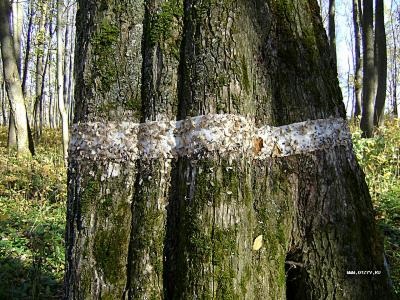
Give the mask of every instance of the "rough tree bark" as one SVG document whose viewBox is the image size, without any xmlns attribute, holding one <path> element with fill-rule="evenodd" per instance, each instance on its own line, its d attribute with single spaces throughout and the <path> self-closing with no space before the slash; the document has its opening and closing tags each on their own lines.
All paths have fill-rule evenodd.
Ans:
<svg viewBox="0 0 400 300">
<path fill-rule="evenodd" d="M 100 185 L 97 179 L 83 176 L 92 172 L 98 175 L 102 174 L 105 168 L 80 164 L 73 162 L 73 155 L 70 160 L 69 187 L 70 202 L 68 206 L 67 237 L 67 260 L 66 293 L 68 299 L 94 299 L 102 297 L 120 298 L 129 291 L 125 286 L 134 284 L 130 278 L 132 263 L 127 269 L 127 257 L 134 254 L 133 249 L 129 252 L 131 224 L 140 220 L 132 220 L 132 202 L 135 192 L 135 171 L 123 165 L 124 175 L 108 178 Z M 76 21 L 78 25 L 76 34 L 75 79 L 75 122 L 96 121 L 118 121 L 122 119 L 139 121 L 140 116 L 142 59 L 141 55 L 144 9 L 142 0 L 132 1 L 96 1 L 79 1 Z M 86 187 L 84 191 L 74 187 L 75 183 Z M 101 278 L 93 263 L 101 268 Z M 93 214 L 93 220 L 87 219 L 88 214 Z M 99 202 L 95 200 L 99 195 L 103 199 Z M 97 223 L 95 232 L 91 233 L 93 226 Z M 85 238 L 90 235 L 90 241 L 84 242 Z M 109 221 L 96 223 L 105 218 Z M 148 232 L 152 237 L 158 233 Z M 82 206 L 72 199 L 78 199 Z M 105 193 L 100 191 L 107 186 Z M 78 214 L 86 216 L 76 218 Z M 88 249 L 89 244 L 95 246 Z"/>
<path fill-rule="evenodd" d="M 375 5 L 376 8 L 375 15 L 375 62 L 377 70 L 377 87 L 374 110 L 374 125 L 379 126 L 383 125 L 385 108 L 386 97 L 387 79 L 387 54 L 385 25 L 384 14 L 384 5 L 383 0 L 376 0 Z"/>
<path fill-rule="evenodd" d="M 262 161 L 245 155 L 221 156 L 217 150 L 207 156 L 132 160 L 118 155 L 125 145 L 99 144 L 89 160 L 79 154 L 79 136 L 90 134 L 89 127 L 98 126 L 100 135 L 106 132 L 119 137 L 118 129 L 132 132 L 132 122 L 182 119 L 207 114 L 226 113 L 247 116 L 259 127 L 267 124 L 277 126 L 313 119 L 345 116 L 336 72 L 331 68 L 330 50 L 315 0 L 249 1 L 152 0 L 148 1 L 82 1 L 77 15 L 76 98 L 75 123 L 81 123 L 74 133 L 69 161 L 68 190 L 66 297 L 70 299 L 285 299 L 389 299 L 391 292 L 384 264 L 383 247 L 375 228 L 372 206 L 363 175 L 351 151 L 339 146 L 284 158 L 269 157 Z M 379 276 L 352 276 L 345 272 L 351 270 L 375 270 L 381 272 Z M 114 147 L 117 158 L 104 159 Z M 253 249 L 253 243 L 262 236 L 263 243 Z M 264 146 L 255 140 L 255 152 Z M 146 141 L 146 136 L 139 134 L 138 140 Z"/>
<path fill-rule="evenodd" d="M 17 152 L 20 154 L 29 154 L 28 126 L 26 109 L 24 101 L 19 73 L 18 71 L 17 60 L 15 53 L 9 20 L 11 11 L 9 2 L 6 0 L 2 0 L 0 3 L 0 35 L 1 51 L 3 66 L 4 79 L 8 96 L 10 103 L 10 107 L 13 118 L 16 140 Z"/>
<path fill-rule="evenodd" d="M 373 0 L 363 0 L 362 26 L 363 46 L 363 79 L 362 102 L 362 107 L 361 128 L 364 137 L 372 137 L 373 133 L 374 107 L 374 103 L 376 92 L 377 77 L 374 58 L 374 41 L 373 18 Z"/>
<path fill-rule="evenodd" d="M 361 24 L 360 26 L 361 20 L 361 0 L 353 0 L 353 14 L 354 36 L 355 45 L 354 54 L 355 56 L 354 77 L 355 101 L 354 114 L 355 117 L 361 117 L 362 97 L 362 69 L 361 46 Z"/>
</svg>

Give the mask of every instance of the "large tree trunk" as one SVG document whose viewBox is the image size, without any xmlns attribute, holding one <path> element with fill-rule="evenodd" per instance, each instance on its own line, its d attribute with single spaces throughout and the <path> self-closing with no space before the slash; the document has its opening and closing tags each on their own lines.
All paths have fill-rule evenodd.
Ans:
<svg viewBox="0 0 400 300">
<path fill-rule="evenodd" d="M 387 81 L 387 56 L 386 37 L 384 15 L 384 5 L 383 0 L 376 0 L 375 25 L 376 30 L 375 43 L 375 62 L 377 70 L 377 74 L 378 78 L 377 83 L 377 89 L 374 110 L 374 125 L 379 126 L 383 125 L 386 95 Z"/>
<path fill-rule="evenodd" d="M 127 286 L 134 284 L 135 278 L 131 278 L 132 263 L 127 268 L 128 256 L 134 255 L 132 244 L 130 252 L 132 224 L 141 220 L 132 220 L 132 199 L 136 193 L 136 171 L 129 162 L 121 165 L 121 176 L 106 176 L 101 183 L 100 178 L 109 167 L 78 163 L 72 155 L 70 160 L 69 185 L 69 196 L 67 230 L 66 236 L 67 250 L 66 294 L 68 299 L 86 299 L 111 298 L 120 299 L 129 293 Z M 113 1 L 101 2 L 92 0 L 79 2 L 76 20 L 77 25 L 75 59 L 75 97 L 76 101 L 74 122 L 96 121 L 105 122 L 125 120 L 139 121 L 141 102 L 141 74 L 142 64 L 141 51 L 144 9 L 142 0 L 128 1 Z M 149 231 L 148 235 L 152 237 L 158 234 Z M 95 176 L 91 178 L 84 176 L 89 173 Z M 85 187 L 85 192 L 80 188 L 74 184 Z M 93 215 L 93 219 L 88 219 L 88 215 Z M 85 205 L 77 204 L 76 200 Z M 159 252 L 156 259 L 160 259 Z M 151 216 L 145 217 L 152 220 Z M 144 231 L 141 236 L 145 237 Z"/>
<path fill-rule="evenodd" d="M 361 19 L 361 0 L 353 0 L 353 15 L 354 35 L 355 47 L 354 51 L 355 59 L 355 63 L 354 70 L 355 68 L 354 78 L 355 100 L 354 117 L 361 117 L 362 97 L 362 70 L 361 47 L 361 25 L 360 27 Z"/>
<path fill-rule="evenodd" d="M 18 69 L 17 60 L 11 34 L 9 20 L 11 12 L 9 2 L 6 0 L 0 0 L 0 34 L 1 52 L 3 64 L 4 79 L 6 84 L 6 88 L 10 104 L 12 119 L 10 116 L 10 120 L 13 119 L 16 139 L 17 152 L 20 154 L 25 154 L 29 153 L 28 126 L 26 109 L 24 101 Z"/>
<path fill-rule="evenodd" d="M 363 79 L 362 102 L 362 110 L 361 127 L 364 137 L 372 137 L 373 133 L 374 109 L 374 103 L 376 92 L 377 77 L 374 59 L 374 41 L 373 18 L 373 0 L 363 0 L 362 26 L 363 46 Z"/>
<path fill-rule="evenodd" d="M 223 146 L 209 152 L 189 153 L 203 140 L 193 140 L 191 146 L 172 157 L 163 151 L 162 138 L 175 118 L 182 121 L 173 134 L 196 127 L 196 116 L 207 115 L 227 137 L 242 132 L 237 142 L 240 147 L 248 122 L 260 127 L 267 125 L 280 126 L 310 119 L 344 118 L 345 114 L 336 73 L 331 67 L 330 51 L 315 1 L 231 1 L 219 2 L 191 0 L 151 0 L 144 3 L 127 1 L 98 4 L 94 1 L 80 1 L 77 22 L 76 123 L 70 148 L 68 202 L 66 295 L 68 299 L 212 299 L 360 299 L 389 298 L 391 292 L 384 264 L 382 244 L 376 233 L 371 202 L 366 184 L 350 147 L 335 146 L 281 158 L 282 149 L 274 143 L 271 154 L 261 159 L 258 155 L 267 148 L 268 135 L 255 139 L 250 135 L 251 152 L 234 151 L 227 156 Z M 128 83 L 141 78 L 141 105 L 128 105 L 126 96 L 139 94 L 139 87 Z M 374 270 L 381 272 L 379 276 L 353 276 L 345 271 Z M 119 72 L 112 69 L 115 60 L 118 68 L 127 71 Z M 139 56 L 142 40 L 143 62 Z M 139 146 L 140 158 L 136 151 L 136 139 Z M 283 136 L 290 126 L 278 133 Z M 210 139 L 210 147 L 217 145 Z M 139 120 L 146 124 L 134 125 Z"/>
</svg>

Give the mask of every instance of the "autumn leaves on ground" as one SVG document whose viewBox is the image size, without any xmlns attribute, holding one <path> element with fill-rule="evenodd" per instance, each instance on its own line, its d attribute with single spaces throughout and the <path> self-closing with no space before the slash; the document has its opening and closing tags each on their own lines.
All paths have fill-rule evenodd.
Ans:
<svg viewBox="0 0 400 300">
<path fill-rule="evenodd" d="M 64 267 L 64 244 L 66 185 L 66 171 L 63 165 L 60 133 L 53 130 L 46 130 L 37 148 L 37 154 L 33 159 L 21 160 L 9 154 L 6 146 L 7 134 L 6 128 L 0 127 L 0 299 L 61 299 Z M 364 170 L 376 211 L 376 218 L 385 237 L 386 253 L 395 289 L 400 296 L 400 148 L 399 120 L 393 120 L 386 122 L 386 124 L 373 139 L 362 139 L 360 131 L 353 125 L 353 140 L 358 159 Z"/>
</svg>

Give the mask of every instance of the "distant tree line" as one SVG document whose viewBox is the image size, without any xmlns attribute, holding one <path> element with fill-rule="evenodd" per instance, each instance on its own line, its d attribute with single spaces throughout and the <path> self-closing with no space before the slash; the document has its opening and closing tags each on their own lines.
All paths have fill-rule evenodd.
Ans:
<svg viewBox="0 0 400 300">
<path fill-rule="evenodd" d="M 398 117 L 397 85 L 398 81 L 398 59 L 399 13 L 399 6 L 395 0 L 387 1 L 385 8 L 383 0 L 352 0 L 351 6 L 352 14 L 345 13 L 352 22 L 352 36 L 349 40 L 353 51 L 352 55 L 353 61 L 352 74 L 348 73 L 348 87 L 353 86 L 353 103 L 351 109 L 351 116 L 361 118 L 361 127 L 364 137 L 373 137 L 374 128 L 383 124 L 385 112 L 393 116 Z M 336 52 L 342 50 L 336 48 L 336 6 L 339 1 L 329 0 L 320 2 L 323 16 L 327 16 L 324 20 L 327 25 L 327 29 L 331 51 L 332 68 L 337 68 L 337 61 Z"/>
<path fill-rule="evenodd" d="M 1 123 L 9 128 L 8 141 L 9 148 L 17 148 L 19 153 L 29 153 L 34 154 L 34 144 L 40 140 L 44 126 L 54 128 L 61 126 L 63 130 L 64 153 L 66 157 L 66 149 L 68 142 L 68 125 L 72 119 L 74 102 L 74 86 L 73 75 L 76 1 L 66 0 L 48 1 L 44 0 L 18 1 L 0 0 L 0 12 L 1 16 L 0 33 L 2 58 L 1 62 L 0 89 Z"/>
</svg>

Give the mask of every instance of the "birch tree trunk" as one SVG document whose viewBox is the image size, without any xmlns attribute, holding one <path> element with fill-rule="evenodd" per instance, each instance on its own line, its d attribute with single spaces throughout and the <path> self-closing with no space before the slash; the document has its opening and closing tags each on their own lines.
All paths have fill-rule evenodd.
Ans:
<svg viewBox="0 0 400 300">
<path fill-rule="evenodd" d="M 11 11 L 9 3 L 7 0 L 0 0 L 0 38 L 4 77 L 7 92 L 10 103 L 11 113 L 13 117 L 16 137 L 17 154 L 29 154 L 28 127 L 27 116 L 18 69 L 17 61 L 10 29 L 11 29 L 9 21 Z"/>
<path fill-rule="evenodd" d="M 363 175 L 350 148 L 336 146 L 279 158 L 283 150 L 275 145 L 272 154 L 262 159 L 254 159 L 264 148 L 263 139 L 252 140 L 252 152 L 234 152 L 226 156 L 222 147 L 210 151 L 188 154 L 196 144 L 195 139 L 182 154 L 170 158 L 158 142 L 172 124 L 164 120 L 183 120 L 175 127 L 193 129 L 195 116 L 206 115 L 211 119 L 227 113 L 238 122 L 232 134 L 228 122 L 217 125 L 226 137 L 244 130 L 239 116 L 244 116 L 258 127 L 266 125 L 281 126 L 310 119 L 345 118 L 345 113 L 336 73 L 331 67 L 330 51 L 316 1 L 291 0 L 281 1 L 246 1 L 154 0 L 142 2 L 138 1 L 80 2 L 77 18 L 76 95 L 75 127 L 69 157 L 68 192 L 66 298 L 71 299 L 360 299 L 390 298 L 391 292 L 385 268 L 382 243 L 376 231 L 371 201 Z M 379 276 L 352 276 L 347 270 L 376 270 Z M 140 156 L 135 156 L 136 139 Z M 127 100 L 136 95 L 133 106 Z M 137 121 L 148 122 L 138 127 Z"/>
<path fill-rule="evenodd" d="M 63 28 L 62 19 L 62 15 L 64 7 L 64 0 L 57 0 L 57 85 L 58 103 L 61 120 L 62 132 L 62 136 L 63 154 L 65 166 L 67 166 L 69 136 L 68 119 L 67 111 L 65 106 L 64 99 L 64 94 L 63 90 L 64 86 L 63 79 L 63 53 L 62 32 Z"/>
</svg>

